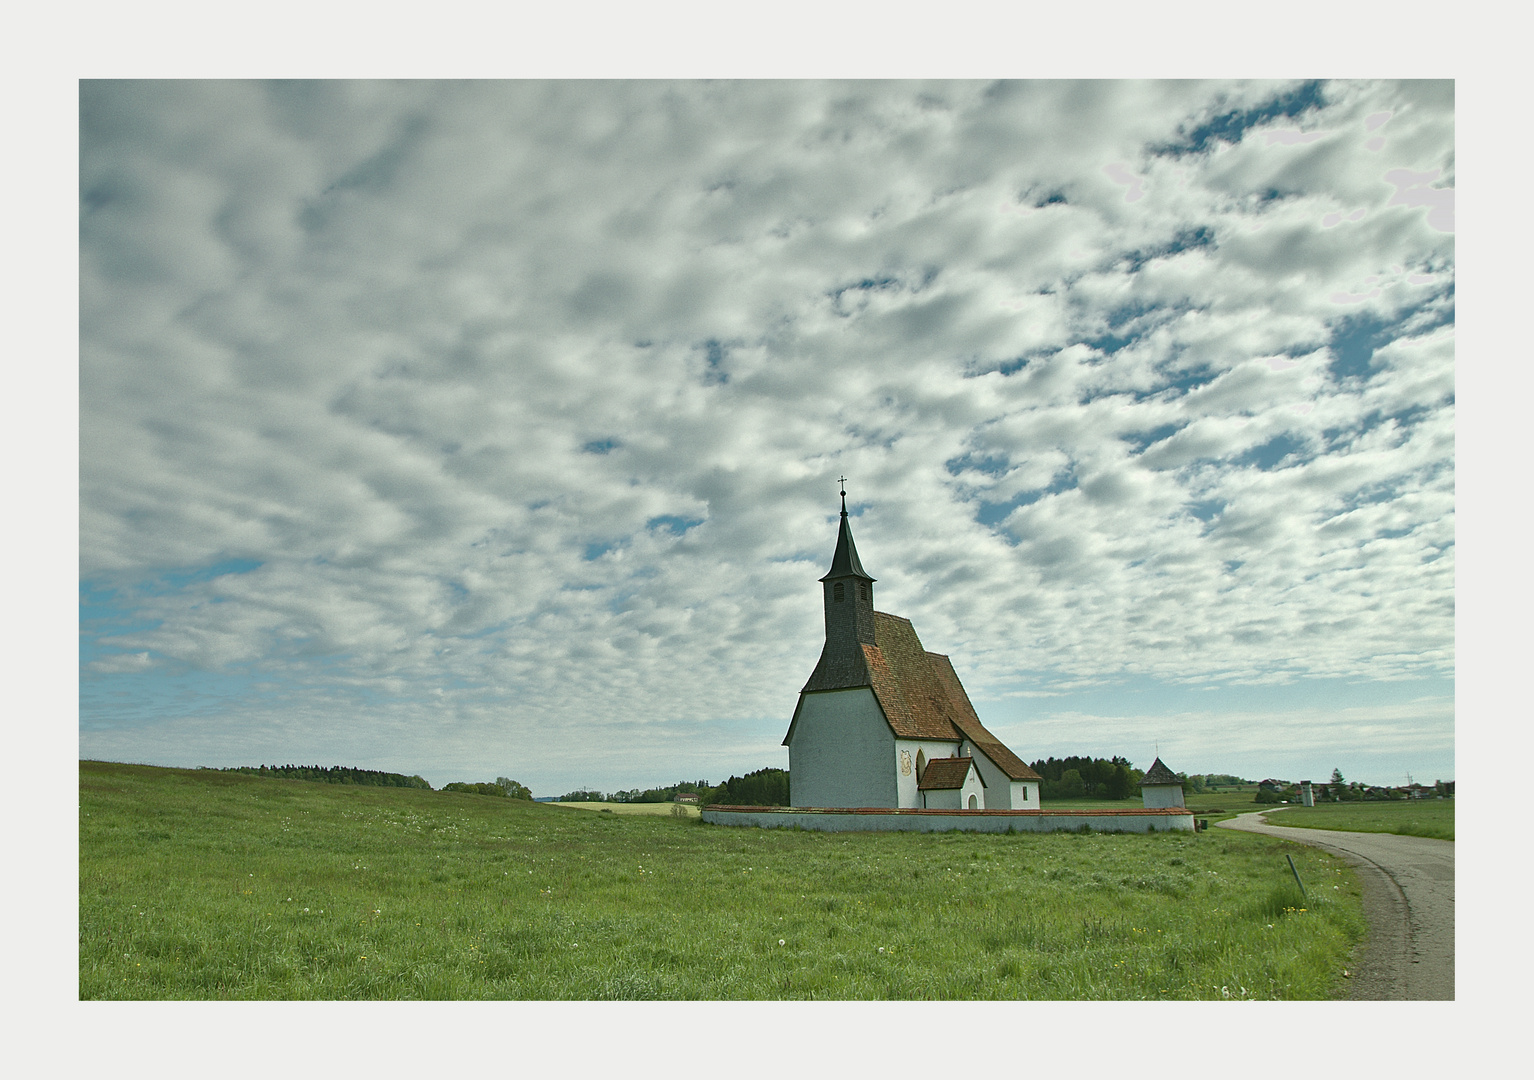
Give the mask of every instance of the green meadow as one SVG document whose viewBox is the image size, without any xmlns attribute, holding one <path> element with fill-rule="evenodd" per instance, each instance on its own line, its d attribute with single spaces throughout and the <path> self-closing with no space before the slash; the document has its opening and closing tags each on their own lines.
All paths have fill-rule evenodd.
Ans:
<svg viewBox="0 0 1534 1080">
<path fill-rule="evenodd" d="M 1448 840 L 1455 840 L 1455 812 L 1453 799 L 1394 800 L 1396 801 L 1324 803 L 1312 807 L 1290 806 L 1277 813 L 1271 805 L 1267 807 L 1269 824 L 1293 827 L 1362 832 L 1390 833 Z"/>
<path fill-rule="evenodd" d="M 89 999 L 1316 999 L 1339 996 L 1352 948 L 1365 933 L 1357 884 L 1344 864 L 1315 849 L 1222 830 L 1196 834 L 839 834 L 718 827 L 666 814 L 608 814 L 476 795 L 328 784 L 83 761 L 80 766 L 79 995 Z M 1308 890 L 1300 896 L 1284 854 L 1292 855 Z"/>
</svg>

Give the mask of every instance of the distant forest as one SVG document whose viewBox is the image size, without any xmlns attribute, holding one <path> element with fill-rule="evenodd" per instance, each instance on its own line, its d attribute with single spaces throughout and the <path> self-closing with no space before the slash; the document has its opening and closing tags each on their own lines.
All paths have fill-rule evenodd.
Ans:
<svg viewBox="0 0 1534 1080">
<path fill-rule="evenodd" d="M 1059 759 L 1052 757 L 1031 762 L 1031 767 L 1041 778 L 1040 800 L 1067 799 L 1071 798 L 1126 799 L 1137 793 L 1139 783 L 1144 774 L 1123 757 L 1115 756 L 1109 759 L 1071 756 Z"/>
<path fill-rule="evenodd" d="M 296 779 L 348 785 L 416 788 L 432 790 L 431 785 L 420 776 L 406 776 L 395 773 L 345 767 L 298 766 L 289 764 L 282 766 L 235 767 L 216 770 L 264 777 Z"/>
<path fill-rule="evenodd" d="M 566 794 L 558 801 L 571 802 L 652 803 L 672 802 L 679 793 L 697 794 L 699 805 L 720 804 L 724 805 L 789 806 L 789 774 L 785 769 L 765 768 L 740 776 L 733 776 L 717 785 L 711 785 L 705 780 L 677 783 L 670 786 L 603 793 L 593 789 L 580 789 Z"/>
<path fill-rule="evenodd" d="M 1118 756 L 1107 759 L 1070 756 L 1059 759 L 1052 757 L 1032 762 L 1030 767 L 1042 777 L 1040 792 L 1041 800 L 1080 798 L 1107 799 L 1125 799 L 1138 794 L 1144 772 L 1132 766 L 1128 759 Z M 1223 787 L 1232 787 L 1251 783 L 1237 776 L 1225 774 L 1177 774 L 1187 792 L 1194 794 Z"/>
<path fill-rule="evenodd" d="M 733 776 L 710 791 L 707 802 L 711 804 L 746 806 L 790 806 L 790 789 L 789 774 L 785 769 L 765 768 L 740 776 Z"/>
</svg>

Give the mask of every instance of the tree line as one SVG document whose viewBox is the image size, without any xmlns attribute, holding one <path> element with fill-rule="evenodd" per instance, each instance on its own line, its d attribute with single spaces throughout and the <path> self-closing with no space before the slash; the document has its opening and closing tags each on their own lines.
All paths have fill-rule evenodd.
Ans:
<svg viewBox="0 0 1534 1080">
<path fill-rule="evenodd" d="M 787 770 L 772 768 L 765 768 L 740 776 L 732 776 L 710 791 L 706 800 L 708 804 L 743 806 L 790 806 L 790 779 Z"/>
<path fill-rule="evenodd" d="M 411 776 L 381 771 L 338 766 L 327 767 L 313 766 L 298 766 L 290 764 L 281 766 L 233 767 L 217 770 L 264 777 L 295 779 L 350 785 L 413 788 L 432 790 L 431 785 L 419 775 Z"/>
<path fill-rule="evenodd" d="M 789 772 L 775 768 L 763 768 L 742 776 L 733 776 L 717 785 L 710 785 L 706 779 L 653 788 L 622 790 L 606 793 L 593 789 L 582 788 L 565 794 L 559 801 L 568 802 L 657 803 L 673 802 L 680 793 L 697 794 L 699 805 L 720 804 L 724 805 L 789 806 Z"/>
<path fill-rule="evenodd" d="M 533 797 L 530 789 L 518 782 L 506 777 L 499 777 L 492 783 L 450 782 L 440 789 L 445 792 L 456 792 L 518 799 L 531 801 Z"/>
<path fill-rule="evenodd" d="M 1429 793 L 1437 797 L 1454 797 L 1455 782 L 1436 781 L 1432 786 L 1417 784 L 1395 787 L 1378 786 L 1346 781 L 1339 769 L 1334 768 L 1329 782 L 1312 782 L 1312 795 L 1315 800 L 1321 802 L 1366 801 L 1391 801 L 1427 797 Z M 1301 786 L 1297 783 L 1288 783 L 1263 781 L 1259 786 L 1253 801 L 1266 804 L 1301 801 Z"/>
<path fill-rule="evenodd" d="M 699 794 L 701 803 L 703 794 L 711 789 L 706 779 L 690 782 L 682 781 L 669 786 L 641 789 L 621 790 L 604 794 L 598 790 L 582 789 L 567 794 L 559 801 L 572 802 L 586 801 L 622 803 L 661 803 L 674 801 L 676 795 L 683 792 Z"/>
<path fill-rule="evenodd" d="M 397 787 L 433 790 L 432 785 L 419 775 L 407 776 L 398 773 L 338 766 L 299 766 L 290 764 L 281 766 L 232 767 L 215 770 L 255 776 L 365 786 Z M 530 800 L 534 797 L 528 787 L 506 777 L 499 777 L 492 783 L 451 782 L 440 790 Z"/>
<path fill-rule="evenodd" d="M 1115 756 L 1107 759 L 1073 756 L 1058 759 L 1053 756 L 1030 763 L 1030 767 L 1041 776 L 1040 800 L 1087 798 L 1118 800 L 1126 799 L 1137 792 L 1144 772 L 1134 768 L 1126 758 Z"/>
</svg>

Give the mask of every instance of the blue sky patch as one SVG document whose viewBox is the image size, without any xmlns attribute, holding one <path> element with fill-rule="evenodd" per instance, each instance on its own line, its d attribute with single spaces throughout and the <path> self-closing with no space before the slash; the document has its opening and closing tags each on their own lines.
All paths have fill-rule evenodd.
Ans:
<svg viewBox="0 0 1534 1080">
<path fill-rule="evenodd" d="M 582 445 L 582 452 L 590 454 L 603 455 L 607 454 L 621 445 L 616 438 L 608 438 L 589 441 Z"/>
<path fill-rule="evenodd" d="M 1288 433 L 1281 433 L 1264 443 L 1247 451 L 1233 459 L 1233 464 L 1242 467 L 1254 466 L 1263 471 L 1270 471 L 1291 455 L 1299 455 L 1306 449 L 1306 442 Z"/>
<path fill-rule="evenodd" d="M 1004 456 L 990 454 L 980 455 L 973 451 L 958 457 L 952 458 L 945 462 L 946 472 L 955 477 L 968 470 L 973 470 L 995 477 L 1003 476 L 1010 468 L 1009 460 Z"/>
<path fill-rule="evenodd" d="M 1184 425 L 1176 423 L 1168 423 L 1144 432 L 1120 434 L 1119 438 L 1130 445 L 1134 453 L 1140 453 L 1144 451 L 1150 446 L 1171 436 L 1181 429 Z"/>
<path fill-rule="evenodd" d="M 1197 228 L 1179 231 L 1174 237 L 1162 244 L 1126 253 L 1121 257 L 1126 272 L 1133 273 L 1138 271 L 1151 261 L 1171 257 L 1184 251 L 1215 247 L 1215 238 L 1213 230 L 1205 225 Z"/>
<path fill-rule="evenodd" d="M 646 528 L 679 536 L 683 534 L 688 530 L 704 523 L 704 519 L 685 518 L 677 515 L 662 515 L 649 519 L 646 523 Z"/>
<path fill-rule="evenodd" d="M 263 565 L 261 561 L 235 558 L 223 560 L 205 567 L 188 568 L 165 572 L 156 580 L 147 581 L 140 585 L 138 591 L 150 595 L 161 595 L 173 590 L 178 590 L 192 584 L 211 580 L 225 575 L 249 573 Z"/>
<path fill-rule="evenodd" d="M 1393 339 L 1386 331 L 1398 323 L 1396 319 L 1385 320 L 1372 315 L 1360 315 L 1343 319 L 1333 328 L 1330 346 L 1333 356 L 1329 369 L 1335 379 L 1340 380 L 1351 377 L 1368 377 L 1373 366 L 1372 362 L 1375 349 Z"/>
<path fill-rule="evenodd" d="M 982 525 L 993 527 L 1005 520 L 1016 508 L 1033 504 L 1045 496 L 1058 494 L 1078 487 L 1073 467 L 1056 475 L 1047 487 L 1020 493 L 1007 501 L 995 502 L 980 499 L 980 506 L 975 519 Z"/>
<path fill-rule="evenodd" d="M 1188 504 L 1187 509 L 1190 515 L 1203 522 L 1210 522 L 1228 506 L 1226 500 L 1216 499 L 1210 499 Z"/>
<path fill-rule="evenodd" d="M 726 346 L 718 340 L 711 339 L 704 343 L 706 366 L 704 378 L 705 383 L 711 385 L 721 385 L 729 382 L 729 373 L 723 369 L 723 364 L 727 356 Z"/>
<path fill-rule="evenodd" d="M 1211 142 L 1239 143 L 1247 130 L 1281 117 L 1293 118 L 1308 110 L 1326 106 L 1321 80 L 1312 80 L 1253 109 L 1232 110 L 1209 119 L 1186 133 L 1180 142 L 1163 146 L 1159 151 L 1176 157 L 1203 152 L 1208 149 Z"/>
<path fill-rule="evenodd" d="M 1185 394 L 1198 389 L 1214 381 L 1222 373 L 1206 364 L 1196 368 L 1184 370 L 1170 377 L 1156 393 L 1170 390 Z"/>
</svg>

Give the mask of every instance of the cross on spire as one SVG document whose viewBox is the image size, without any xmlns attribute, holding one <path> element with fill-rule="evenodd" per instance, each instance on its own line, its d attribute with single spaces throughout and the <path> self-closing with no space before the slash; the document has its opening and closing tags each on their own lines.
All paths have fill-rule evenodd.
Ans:
<svg viewBox="0 0 1534 1080">
<path fill-rule="evenodd" d="M 840 494 L 842 499 L 841 513 L 844 518 L 847 515 L 845 503 L 846 494 L 845 487 L 845 483 L 848 478 L 842 476 L 838 479 L 841 486 Z"/>
</svg>

